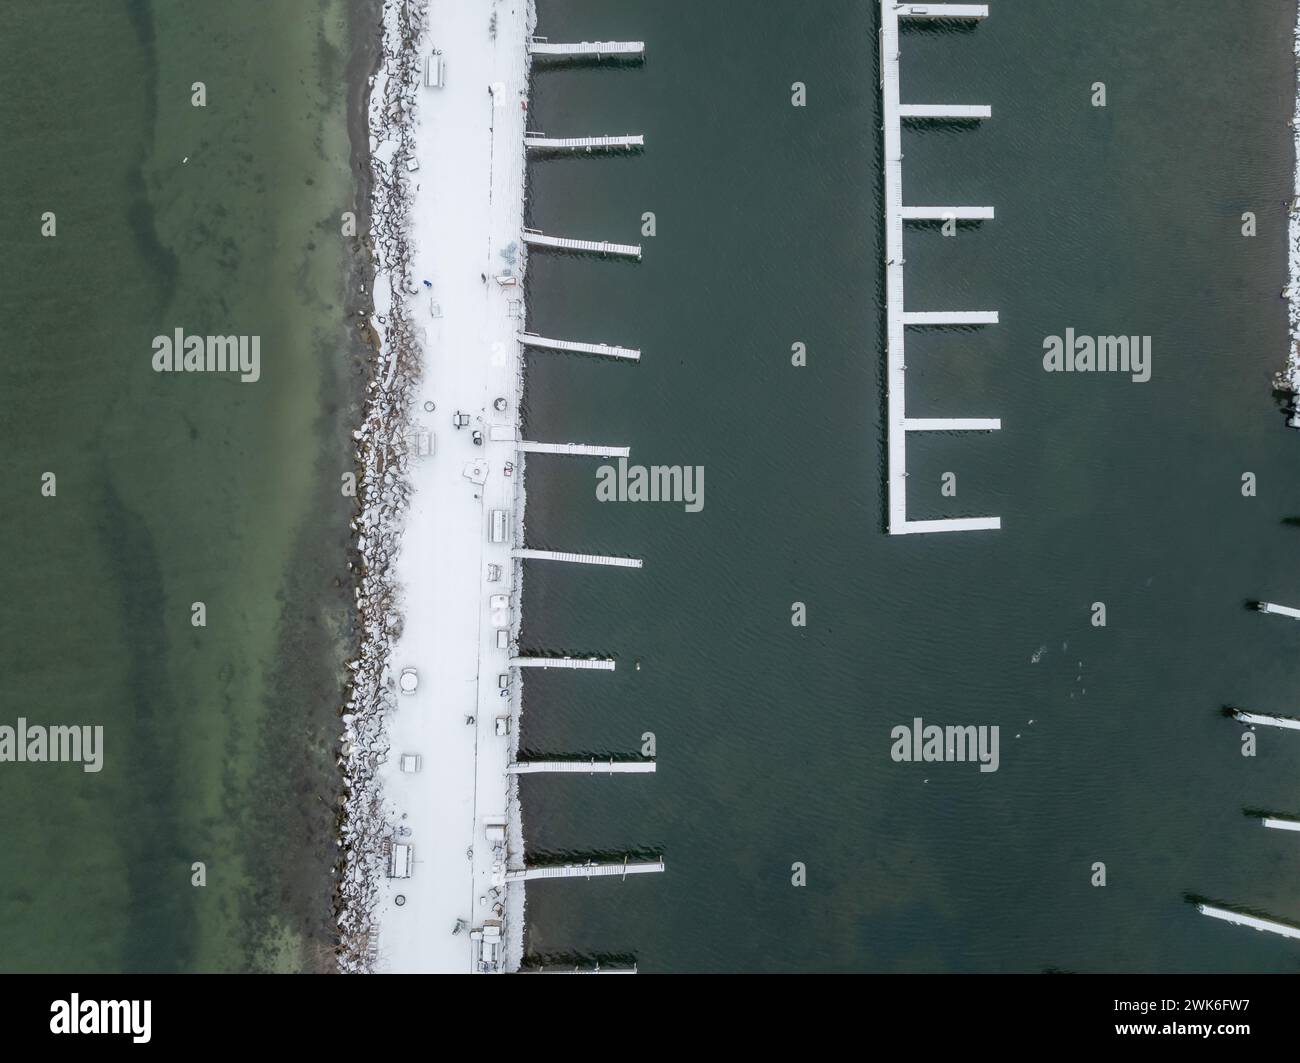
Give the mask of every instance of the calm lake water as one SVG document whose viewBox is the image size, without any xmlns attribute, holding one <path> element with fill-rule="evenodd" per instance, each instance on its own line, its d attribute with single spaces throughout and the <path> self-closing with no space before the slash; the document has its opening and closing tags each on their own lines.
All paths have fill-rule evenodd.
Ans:
<svg viewBox="0 0 1300 1063">
<path fill-rule="evenodd" d="M 345 318 L 355 251 L 340 234 L 340 213 L 355 207 L 347 90 L 357 56 L 351 21 L 371 7 L 337 0 L 292 4 L 53 0 L 7 7 L 8 52 L 0 73 L 0 122 L 10 146 L 0 161 L 7 206 L 0 221 L 7 273 L 0 300 L 5 339 L 0 437 L 6 453 L 0 543 L 10 563 L 0 625 L 0 667 L 6 682 L 0 721 L 103 725 L 104 770 L 90 775 L 71 765 L 1 765 L 0 968 L 15 970 L 159 970 L 312 969 L 329 966 L 335 720 L 349 617 L 344 565 L 351 502 L 338 492 L 340 472 L 351 467 L 350 431 L 359 362 Z M 182 327 L 187 333 L 261 336 L 261 380 L 151 371 L 152 338 Z M 56 473 L 56 496 L 41 496 L 42 473 Z M 205 603 L 206 628 L 191 625 L 193 602 Z M 56 236 L 41 237 L 43 212 L 55 213 Z M 194 862 L 206 864 L 206 887 L 192 886 Z M 204 82 L 206 107 L 192 106 L 195 82 Z"/>
<path fill-rule="evenodd" d="M 525 647 L 616 655 L 616 673 L 529 676 L 521 741 L 532 753 L 637 753 L 645 731 L 657 736 L 657 776 L 524 778 L 525 826 L 531 857 L 662 851 L 665 875 L 529 886 L 528 944 L 532 957 L 635 957 L 642 970 L 1299 970 L 1294 944 L 1198 917 L 1188 895 L 1300 922 L 1300 845 L 1243 814 L 1248 808 L 1300 814 L 1300 740 L 1262 732 L 1255 759 L 1240 756 L 1240 727 L 1220 714 L 1225 703 L 1296 714 L 1300 683 L 1300 627 L 1244 608 L 1249 599 L 1300 601 L 1300 436 L 1286 428 L 1269 384 L 1285 353 L 1285 205 L 1292 193 L 1293 3 L 994 0 L 992 18 L 971 30 L 908 30 L 902 47 L 904 100 L 992 104 L 991 122 L 905 130 L 905 202 L 996 206 L 997 220 L 946 239 L 937 229 L 908 229 L 907 278 L 910 309 L 999 309 L 999 327 L 918 332 L 909 338 L 909 414 L 1001 417 L 1001 433 L 915 437 L 908 449 L 912 516 L 1000 514 L 1002 532 L 897 538 L 884 535 L 883 255 L 876 4 L 539 0 L 539 32 L 554 39 L 645 39 L 645 65 L 564 67 L 535 74 L 531 126 L 554 136 L 644 132 L 643 155 L 537 161 L 531 166 L 530 223 L 549 232 L 633 242 L 648 210 L 658 225 L 640 264 L 533 254 L 529 270 L 530 323 L 539 333 L 641 346 L 640 365 L 530 354 L 527 415 L 530 437 L 629 443 L 636 463 L 705 466 L 705 508 L 596 502 L 594 461 L 529 457 L 529 545 L 645 557 L 640 573 L 532 564 L 525 578 Z M 913 718 L 1001 727 L 1001 768 L 892 762 L 890 729 Z M 1043 337 L 1076 332 L 1152 336 L 1153 379 L 1044 373 Z M 1258 237 L 1242 238 L 1242 212 L 1258 214 Z M 807 629 L 789 623 L 794 601 L 808 604 Z M 790 366 L 793 342 L 807 344 L 808 367 Z M 794 81 L 807 83 L 807 107 L 790 106 Z M 956 473 L 957 498 L 939 495 L 943 473 Z M 1090 885 L 1094 861 L 1106 863 L 1106 888 Z M 1096 601 L 1107 605 L 1106 628 L 1088 622 Z M 791 886 L 793 863 L 807 865 L 807 887 Z M 1090 105 L 1096 81 L 1106 82 L 1107 107 Z M 1246 471 L 1258 477 L 1258 497 L 1240 493 Z"/>
</svg>

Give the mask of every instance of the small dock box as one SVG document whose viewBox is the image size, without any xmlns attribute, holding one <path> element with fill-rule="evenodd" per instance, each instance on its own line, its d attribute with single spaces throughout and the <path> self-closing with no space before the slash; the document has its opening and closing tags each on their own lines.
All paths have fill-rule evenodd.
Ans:
<svg viewBox="0 0 1300 1063">
<path fill-rule="evenodd" d="M 397 844 L 392 847 L 389 864 L 388 877 L 393 878 L 411 878 L 412 856 L 412 846 L 405 844 Z"/>
<path fill-rule="evenodd" d="M 433 88 L 442 88 L 445 82 L 445 70 L 443 57 L 441 49 L 435 49 L 432 54 L 426 57 L 425 66 L 425 86 Z"/>
<path fill-rule="evenodd" d="M 491 542 L 496 543 L 502 543 L 506 542 L 508 511 L 501 509 L 493 509 L 491 513 Z"/>
</svg>

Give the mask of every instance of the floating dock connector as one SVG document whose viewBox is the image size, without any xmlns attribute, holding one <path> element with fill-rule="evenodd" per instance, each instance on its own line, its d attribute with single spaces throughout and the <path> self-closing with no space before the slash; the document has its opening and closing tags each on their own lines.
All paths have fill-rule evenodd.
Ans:
<svg viewBox="0 0 1300 1063">
<path fill-rule="evenodd" d="M 529 347 L 570 352 L 581 353 L 639 361 L 641 354 L 640 349 L 633 349 L 601 343 L 591 343 L 545 338 L 532 333 L 518 333 L 516 337 L 519 343 Z"/>
<path fill-rule="evenodd" d="M 1300 832 L 1300 819 L 1296 819 L 1284 817 L 1268 816 L 1262 818 L 1263 827 L 1283 830 Z"/>
<path fill-rule="evenodd" d="M 898 3 L 894 0 L 884 0 L 897 8 L 897 17 L 902 18 L 911 18 L 921 20 L 937 20 L 950 19 L 957 20 L 984 19 L 988 17 L 989 9 L 987 4 L 963 4 L 941 3 L 914 4 Z"/>
<path fill-rule="evenodd" d="M 643 568 L 643 560 L 638 558 L 603 555 L 597 555 L 518 548 L 511 551 L 514 557 L 525 559 L 545 560 L 581 564 L 631 568 Z"/>
<path fill-rule="evenodd" d="M 547 668 L 614 671 L 616 666 L 614 659 L 540 656 L 523 656 L 510 658 L 509 665 L 516 667 Z"/>
<path fill-rule="evenodd" d="M 911 119 L 978 120 L 992 118 L 992 108 L 987 105 L 953 105 L 899 104 L 899 117 L 904 120 Z"/>
<path fill-rule="evenodd" d="M 919 311 L 903 313 L 903 325 L 913 327 L 968 325 L 986 325 L 999 323 L 999 315 L 997 311 Z"/>
<path fill-rule="evenodd" d="M 516 448 L 523 452 L 568 455 L 576 455 L 606 457 L 628 457 L 631 449 L 627 446 L 600 445 L 569 443 L 551 443 L 532 441 L 520 441 Z"/>
<path fill-rule="evenodd" d="M 994 220 L 996 210 L 992 207 L 959 206 L 912 206 L 900 208 L 903 221 L 975 221 Z"/>
<path fill-rule="evenodd" d="M 588 863 L 530 867 L 506 870 L 505 881 L 528 881 L 543 879 L 608 877 L 625 877 L 633 874 L 662 873 L 665 869 L 662 858 L 654 861 L 631 861 L 604 863 L 592 861 Z"/>
<path fill-rule="evenodd" d="M 641 245 L 631 245 L 600 241 L 593 241 L 549 236 L 533 230 L 523 230 L 523 241 L 530 245 L 559 249 L 635 258 L 639 261 L 641 257 Z"/>
<path fill-rule="evenodd" d="M 891 535 L 1000 529 L 1000 517 L 909 520 L 907 513 L 907 436 L 910 431 L 988 431 L 1000 428 L 1000 420 L 988 418 L 908 418 L 906 414 L 906 328 L 916 326 L 997 324 L 997 311 L 905 312 L 904 255 L 904 225 L 908 221 L 954 220 L 992 220 L 994 212 L 992 207 L 903 207 L 901 123 L 903 119 L 940 118 L 979 119 L 991 116 L 991 108 L 982 105 L 902 104 L 900 98 L 900 19 L 982 19 L 988 17 L 988 4 L 915 4 L 881 0 L 880 80 L 884 121 L 884 185 L 886 265 L 888 452 L 888 529 Z"/>
<path fill-rule="evenodd" d="M 1280 727 L 1280 728 L 1300 730 L 1300 719 L 1281 716 L 1253 713 L 1233 708 L 1232 713 L 1233 718 L 1243 723 L 1256 725 Z"/>
<path fill-rule="evenodd" d="M 1199 902 L 1196 906 L 1198 911 L 1205 915 L 1231 923 L 1250 927 L 1256 930 L 1274 933 L 1288 938 L 1300 940 L 1300 928 L 1284 923 L 1259 918 Z"/>
<path fill-rule="evenodd" d="M 530 55 L 572 57 L 578 56 L 599 58 L 606 56 L 643 56 L 645 51 L 645 44 L 641 41 L 607 41 L 560 43 L 554 43 L 543 38 L 535 37 L 528 40 L 528 51 Z"/>
<path fill-rule="evenodd" d="M 517 761 L 507 765 L 508 774 L 554 773 L 606 774 L 631 773 L 654 773 L 656 769 L 656 762 L 652 760 L 630 761 L 603 760 L 599 761 L 593 759 L 589 761 Z"/>
<path fill-rule="evenodd" d="M 597 149 L 630 148 L 644 147 L 644 135 L 604 135 L 569 138 L 550 138 L 537 134 L 526 134 L 525 145 L 527 149 L 560 151 L 571 150 L 584 150 L 589 152 Z"/>
<path fill-rule="evenodd" d="M 1259 602 L 1257 605 L 1258 610 L 1265 613 L 1283 616 L 1295 619 L 1300 619 L 1300 609 L 1288 607 L 1266 602 Z"/>
</svg>

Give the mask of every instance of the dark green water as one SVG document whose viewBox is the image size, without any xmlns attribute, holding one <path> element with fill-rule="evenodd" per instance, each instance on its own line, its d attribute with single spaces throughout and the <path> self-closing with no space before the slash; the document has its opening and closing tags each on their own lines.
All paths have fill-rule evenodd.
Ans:
<svg viewBox="0 0 1300 1063">
<path fill-rule="evenodd" d="M 1300 814 L 1300 741 L 1263 732 L 1257 758 L 1245 759 L 1224 703 L 1295 714 L 1300 693 L 1300 628 L 1244 609 L 1247 599 L 1300 600 L 1300 463 L 1300 436 L 1286 428 L 1268 386 L 1285 353 L 1285 203 L 1291 195 L 1294 3 L 993 0 L 993 18 L 971 31 L 908 31 L 904 40 L 904 100 L 992 104 L 994 120 L 975 126 L 904 131 L 906 203 L 994 204 L 998 220 L 954 237 L 909 228 L 906 275 L 911 309 L 999 309 L 1001 326 L 909 336 L 909 413 L 1002 417 L 1000 434 L 913 438 L 909 461 L 912 516 L 1000 514 L 1003 532 L 889 539 L 884 524 L 882 241 L 876 5 L 858 0 L 676 3 L 540 0 L 538 32 L 556 39 L 645 39 L 644 67 L 564 68 L 535 76 L 532 126 L 553 135 L 644 132 L 643 156 L 539 161 L 531 167 L 530 223 L 551 232 L 631 241 L 646 210 L 659 224 L 640 265 L 534 255 L 529 269 L 531 323 L 539 333 L 640 345 L 640 366 L 531 355 L 527 415 L 532 437 L 628 442 L 635 462 L 706 466 L 706 507 L 596 503 L 594 466 L 563 458 L 528 461 L 530 545 L 643 555 L 641 573 L 531 565 L 527 576 L 525 646 L 617 655 L 615 674 L 529 677 L 522 740 L 532 752 L 634 752 L 653 730 L 661 767 L 654 778 L 524 778 L 525 831 L 533 858 L 579 852 L 663 851 L 666 875 L 529 887 L 530 954 L 635 956 L 646 970 L 1299 970 L 1295 944 L 1198 917 L 1187 894 L 1300 921 L 1300 846 L 1243 815 L 1244 808 Z M 1001 725 L 1001 770 L 892 762 L 889 729 L 920 715 L 930 722 Z M 1065 331 L 1151 335 L 1153 380 L 1043 373 L 1042 339 Z M 942 472 L 957 472 L 957 502 L 939 496 Z M 791 602 L 808 603 L 808 629 L 790 626 Z M 791 82 L 807 82 L 808 107 L 790 107 Z M 790 367 L 792 342 L 808 344 L 809 366 Z M 1093 82 L 1107 83 L 1108 107 L 1089 106 Z M 1259 214 L 1259 236 L 1241 237 L 1245 210 Z M 1092 862 L 1106 862 L 1108 886 L 1090 887 Z M 1108 626 L 1089 625 L 1092 602 L 1106 602 Z M 1259 497 L 1241 497 L 1244 471 L 1258 476 Z M 791 887 L 793 862 L 807 864 L 808 886 Z"/>
<path fill-rule="evenodd" d="M 85 775 L 74 765 L 0 765 L 0 968 L 22 970 L 214 970 L 329 966 L 334 735 L 348 612 L 342 573 L 351 501 L 339 494 L 339 474 L 352 466 L 348 439 L 358 358 L 345 318 L 355 251 L 340 234 L 340 214 L 356 203 L 348 129 L 350 67 L 358 61 L 349 19 L 369 6 L 329 0 L 296 3 L 49 0 L 6 4 L 5 61 L 0 67 L 0 123 L 8 146 L 0 163 L 6 206 L 0 226 L 7 275 L 1 293 L 4 469 L 0 547 L 9 561 L 0 626 L 1 720 L 103 725 L 104 771 Z M 189 333 L 261 335 L 262 375 L 255 384 L 209 374 L 154 374 L 150 340 L 180 326 Z M 42 212 L 56 213 L 57 236 L 41 237 Z M 206 603 L 207 627 L 191 626 L 191 604 Z M 57 496 L 41 497 L 41 475 L 57 474 Z M 207 886 L 191 885 L 192 862 L 206 863 Z M 193 82 L 205 82 L 207 107 L 192 107 Z"/>
</svg>

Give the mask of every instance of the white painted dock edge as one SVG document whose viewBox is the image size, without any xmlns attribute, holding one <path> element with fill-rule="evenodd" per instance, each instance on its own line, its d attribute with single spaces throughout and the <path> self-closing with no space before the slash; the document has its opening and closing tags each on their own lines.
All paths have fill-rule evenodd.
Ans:
<svg viewBox="0 0 1300 1063">
<path fill-rule="evenodd" d="M 902 208 L 902 217 L 904 221 L 975 221 L 994 220 L 996 210 L 990 206 L 906 206 Z"/>
<path fill-rule="evenodd" d="M 979 120 L 992 118 L 992 107 L 987 105 L 919 104 L 900 104 L 899 113 L 901 119 L 925 119 L 930 118 L 943 119 Z"/>
</svg>

